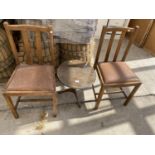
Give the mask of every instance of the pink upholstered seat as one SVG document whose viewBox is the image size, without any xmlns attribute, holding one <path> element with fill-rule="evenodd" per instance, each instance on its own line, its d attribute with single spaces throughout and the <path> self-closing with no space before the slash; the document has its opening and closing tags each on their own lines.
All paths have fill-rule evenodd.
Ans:
<svg viewBox="0 0 155 155">
<path fill-rule="evenodd" d="M 118 83 L 130 82 L 139 81 L 138 77 L 136 75 L 128 66 L 125 62 L 108 62 L 104 63 L 99 63 L 99 69 L 100 67 L 101 74 L 104 80 L 105 84 Z"/>
<path fill-rule="evenodd" d="M 13 90 L 18 91 L 55 91 L 55 84 L 54 71 L 54 67 L 50 65 L 19 65 L 15 70 L 10 79 L 7 85 L 7 90 L 12 91 L 10 90 L 15 91 Z"/>
</svg>

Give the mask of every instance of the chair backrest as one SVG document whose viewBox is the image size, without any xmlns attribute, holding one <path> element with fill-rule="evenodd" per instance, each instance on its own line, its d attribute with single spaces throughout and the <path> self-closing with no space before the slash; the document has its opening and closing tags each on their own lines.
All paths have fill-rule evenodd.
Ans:
<svg viewBox="0 0 155 155">
<path fill-rule="evenodd" d="M 126 27 L 127 28 L 121 27 L 123 28 L 119 27 L 103 27 L 102 30 L 100 38 L 97 52 L 95 61 L 94 66 L 94 68 L 96 68 L 102 48 L 103 43 L 106 35 L 110 35 L 110 38 L 105 55 L 104 62 L 108 62 L 109 60 L 109 58 L 112 46 L 113 45 L 115 36 L 119 34 L 120 36 L 116 49 L 114 53 L 112 61 L 114 62 L 117 61 L 117 60 L 120 50 L 122 44 L 124 39 L 125 39 L 125 35 L 128 33 L 130 33 L 129 37 L 129 41 L 126 47 L 122 57 L 120 61 L 125 61 L 126 58 L 129 50 L 132 44 L 136 37 L 139 27 L 139 26 L 134 27 L 136 28 L 132 28 Z"/>
<path fill-rule="evenodd" d="M 24 45 L 24 49 L 26 57 L 27 58 L 26 61 L 27 64 L 33 64 L 32 46 L 31 46 L 29 34 L 32 33 L 34 33 L 35 39 L 35 52 L 37 56 L 40 65 L 41 64 L 43 63 L 43 52 L 42 54 L 43 49 L 42 45 L 41 36 L 42 33 L 46 33 L 48 37 L 48 44 L 49 50 L 51 57 L 51 64 L 54 65 L 55 65 L 54 45 L 53 38 L 53 34 L 52 27 L 50 26 L 45 26 L 29 25 L 25 24 L 17 25 L 9 25 L 8 22 L 4 22 L 4 26 L 6 31 L 9 42 L 13 53 L 16 61 L 16 64 L 18 64 L 20 63 L 18 55 L 18 53 L 16 45 L 14 41 L 13 35 L 12 35 L 14 31 L 18 31 L 20 32 L 22 37 L 22 41 Z"/>
</svg>

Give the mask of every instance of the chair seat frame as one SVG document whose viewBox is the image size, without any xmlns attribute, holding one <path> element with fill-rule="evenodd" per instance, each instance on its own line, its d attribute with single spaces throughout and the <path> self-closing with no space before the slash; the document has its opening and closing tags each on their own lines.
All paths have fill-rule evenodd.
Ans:
<svg viewBox="0 0 155 155">
<path fill-rule="evenodd" d="M 97 93 L 96 94 L 94 85 L 92 85 L 94 96 L 95 96 L 96 104 L 94 108 L 94 109 L 98 109 L 100 103 L 102 99 L 102 96 L 105 94 L 109 94 L 122 93 L 126 99 L 124 103 L 124 106 L 126 106 L 129 102 L 133 96 L 139 88 L 141 86 L 141 82 L 138 80 L 134 82 L 130 82 L 118 83 L 105 84 L 104 81 L 103 77 L 102 77 L 100 69 L 98 65 L 95 67 L 97 67 L 96 71 L 99 78 L 100 83 L 101 87 L 99 91 L 99 93 Z M 129 95 L 128 96 L 122 88 L 125 87 L 131 87 L 129 86 L 134 86 L 133 90 L 131 91 Z M 120 91 L 107 93 L 104 91 L 108 88 L 116 88 L 114 87 L 120 88 Z"/>
</svg>

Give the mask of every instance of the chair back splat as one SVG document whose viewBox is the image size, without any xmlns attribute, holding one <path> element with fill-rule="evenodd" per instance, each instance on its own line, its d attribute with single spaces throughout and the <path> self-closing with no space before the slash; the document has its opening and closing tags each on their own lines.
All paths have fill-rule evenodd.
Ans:
<svg viewBox="0 0 155 155">
<path fill-rule="evenodd" d="M 117 61 L 118 57 L 123 41 L 124 40 L 127 33 L 130 33 L 131 34 L 129 38 L 129 41 L 126 47 L 122 57 L 120 61 L 125 61 L 126 58 L 128 54 L 130 48 L 134 40 L 137 35 L 139 27 L 139 26 L 134 27 L 136 28 L 122 28 L 116 27 L 118 28 L 107 27 L 103 27 L 100 38 L 98 47 L 95 61 L 94 66 L 95 69 L 97 64 L 97 63 L 99 59 L 102 48 L 103 43 L 105 39 L 106 34 L 107 35 L 111 37 L 110 38 L 107 48 L 105 52 L 105 57 L 103 61 L 104 62 L 108 62 L 109 60 L 109 58 L 112 47 L 113 44 L 115 39 L 114 39 L 116 35 L 120 34 L 120 38 L 119 38 L 117 46 L 114 54 L 113 57 L 112 61 L 114 62 Z"/>
<path fill-rule="evenodd" d="M 26 63 L 29 64 L 33 64 L 33 54 L 37 55 L 38 61 L 39 64 L 43 64 L 43 55 L 42 50 L 43 52 L 43 46 L 45 46 L 46 45 L 42 45 L 42 33 L 45 33 L 48 37 L 49 50 L 51 57 L 51 64 L 54 65 L 55 65 L 54 52 L 53 33 L 53 31 L 51 26 L 45 27 L 46 26 L 29 25 L 25 24 L 19 25 L 10 25 L 6 22 L 4 22 L 4 25 L 12 51 L 14 55 L 16 62 L 17 66 L 20 63 L 18 55 L 18 53 L 15 42 L 14 43 L 13 35 L 12 35 L 14 31 L 18 31 L 20 32 L 22 41 L 24 45 L 24 49 L 26 57 Z M 34 45 L 30 42 L 31 37 L 34 37 L 35 39 Z M 35 51 L 34 53 L 33 52 L 32 49 L 35 49 Z M 35 47 L 33 48 L 31 47 L 33 46 Z"/>
</svg>

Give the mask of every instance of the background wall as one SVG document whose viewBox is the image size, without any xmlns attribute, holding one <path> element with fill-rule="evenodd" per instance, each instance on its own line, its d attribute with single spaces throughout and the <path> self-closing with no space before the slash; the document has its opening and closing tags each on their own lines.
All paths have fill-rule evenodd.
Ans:
<svg viewBox="0 0 155 155">
<path fill-rule="evenodd" d="M 150 31 L 146 41 L 144 45 L 144 48 L 146 48 L 150 50 L 151 50 L 152 53 L 155 54 L 155 23 L 153 23 L 153 24 Z"/>
<path fill-rule="evenodd" d="M 126 26 L 124 27 L 128 26 L 130 19 L 110 19 L 108 25 L 109 26 Z M 97 29 L 95 34 L 95 38 L 98 39 L 99 39 L 102 29 L 102 27 L 107 25 L 108 19 L 98 19 Z"/>
<path fill-rule="evenodd" d="M 139 25 L 140 27 L 140 29 L 135 41 L 136 44 L 141 47 L 147 49 L 153 54 L 155 55 L 155 26 L 154 19 L 134 19 L 130 20 L 129 26 L 134 27 L 135 25 Z"/>
<path fill-rule="evenodd" d="M 129 25 L 129 27 L 135 27 L 136 25 L 140 26 L 140 28 L 137 36 L 135 40 L 135 42 L 139 47 L 143 47 L 147 38 L 148 35 L 153 23 L 153 20 L 149 19 L 131 19 Z"/>
</svg>

